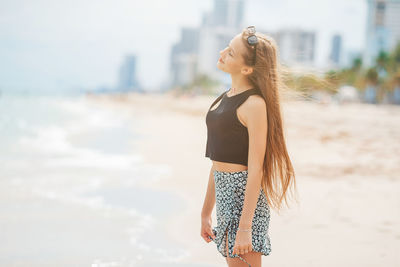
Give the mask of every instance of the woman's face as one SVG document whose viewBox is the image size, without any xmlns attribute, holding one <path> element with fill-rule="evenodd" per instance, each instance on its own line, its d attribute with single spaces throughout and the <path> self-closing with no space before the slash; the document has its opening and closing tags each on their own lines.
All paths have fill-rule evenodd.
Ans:
<svg viewBox="0 0 400 267">
<path fill-rule="evenodd" d="M 221 70 L 228 73 L 232 74 L 236 74 L 241 72 L 241 68 L 245 66 L 244 64 L 244 60 L 242 56 L 242 53 L 246 48 L 243 43 L 242 39 L 241 34 L 238 34 L 231 40 L 229 44 L 224 50 L 220 51 L 220 57 L 217 63 L 217 67 Z"/>
</svg>

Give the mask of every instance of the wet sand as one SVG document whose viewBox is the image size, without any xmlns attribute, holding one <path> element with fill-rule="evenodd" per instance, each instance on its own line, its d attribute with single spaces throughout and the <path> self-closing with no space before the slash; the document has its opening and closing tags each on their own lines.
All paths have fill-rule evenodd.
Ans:
<svg viewBox="0 0 400 267">
<path fill-rule="evenodd" d="M 270 232 L 272 247 L 272 255 L 262 258 L 264 266 L 400 266 L 400 228 L 400 106 L 379 106 L 355 103 L 342 105 L 297 101 L 289 101 L 282 104 L 289 153 L 295 168 L 299 198 L 299 204 L 292 202 L 292 206 L 278 214 L 273 210 L 271 217 Z M 181 244 L 188 253 L 176 262 L 183 266 L 225 266 L 225 260 L 217 251 L 214 243 L 206 243 L 200 236 L 200 214 L 206 190 L 211 161 L 204 157 L 206 137 L 205 114 L 215 96 L 175 97 L 171 95 L 141 94 L 132 93 L 124 96 L 89 96 L 90 100 L 105 108 L 111 108 L 134 118 L 140 118 L 141 127 L 131 126 L 148 138 L 135 141 L 146 162 L 171 166 L 171 175 L 155 181 L 141 180 L 140 186 L 173 194 L 185 200 L 183 208 L 166 216 L 164 223 L 157 225 L 173 243 Z M 212 223 L 216 224 L 214 208 Z"/>
</svg>

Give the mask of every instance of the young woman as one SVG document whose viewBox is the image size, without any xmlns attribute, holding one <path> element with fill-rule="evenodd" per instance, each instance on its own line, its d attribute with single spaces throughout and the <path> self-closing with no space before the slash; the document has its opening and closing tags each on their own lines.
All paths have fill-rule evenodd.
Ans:
<svg viewBox="0 0 400 267">
<path fill-rule="evenodd" d="M 271 247 L 269 234 L 270 206 L 279 212 L 284 199 L 287 205 L 287 194 L 292 185 L 296 188 L 294 170 L 286 148 L 281 117 L 279 90 L 282 84 L 277 57 L 277 48 L 273 39 L 263 34 L 256 32 L 254 26 L 250 26 L 234 37 L 226 48 L 220 52 L 221 56 L 216 66 L 231 75 L 232 87 L 219 96 L 210 107 L 206 116 L 207 132 L 207 143 L 205 156 L 212 160 L 207 192 L 201 214 L 201 236 L 207 242 L 215 241 L 217 249 L 225 258 L 229 267 L 242 266 L 261 267 L 261 255 L 270 255 Z M 213 228 L 211 218 L 212 210 L 216 203 L 217 226 Z"/>
</svg>

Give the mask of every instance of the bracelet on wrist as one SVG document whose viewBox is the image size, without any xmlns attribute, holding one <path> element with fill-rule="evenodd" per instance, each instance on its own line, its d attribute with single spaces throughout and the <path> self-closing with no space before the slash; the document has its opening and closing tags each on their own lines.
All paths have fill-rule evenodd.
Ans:
<svg viewBox="0 0 400 267">
<path fill-rule="evenodd" d="M 244 229 L 238 228 L 238 231 L 249 232 L 253 231 L 252 230 L 251 228 L 249 229 Z"/>
</svg>

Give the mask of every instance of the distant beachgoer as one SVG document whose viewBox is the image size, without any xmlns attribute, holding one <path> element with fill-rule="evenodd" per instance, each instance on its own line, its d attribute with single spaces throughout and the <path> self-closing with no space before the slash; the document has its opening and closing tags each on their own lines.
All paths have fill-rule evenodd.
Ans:
<svg viewBox="0 0 400 267">
<path fill-rule="evenodd" d="M 221 51 L 217 67 L 231 76 L 231 88 L 223 92 L 211 105 L 206 116 L 207 134 L 207 142 L 205 156 L 212 160 L 207 190 L 201 214 L 201 237 L 207 242 L 215 241 L 218 250 L 226 259 L 228 266 L 261 266 L 261 256 L 271 254 L 271 245 L 269 231 L 270 207 L 279 212 L 284 201 L 288 204 L 287 197 L 292 185 L 296 190 L 295 173 L 285 143 L 280 106 L 279 90 L 283 86 L 279 63 L 277 57 L 277 46 L 272 38 L 256 31 L 254 26 L 250 26 L 234 37 L 226 48 Z M 216 203 L 217 227 L 212 227 L 211 214 Z"/>
</svg>

